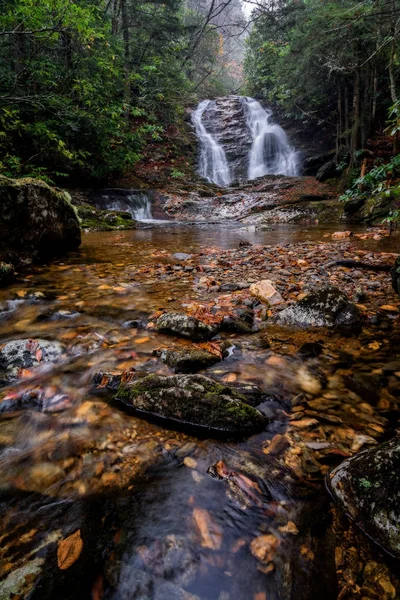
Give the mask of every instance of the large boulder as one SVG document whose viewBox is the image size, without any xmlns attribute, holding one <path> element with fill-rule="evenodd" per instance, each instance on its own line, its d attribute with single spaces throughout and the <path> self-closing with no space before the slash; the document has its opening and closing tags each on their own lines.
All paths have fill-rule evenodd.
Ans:
<svg viewBox="0 0 400 600">
<path fill-rule="evenodd" d="M 400 295 L 400 256 L 398 256 L 391 271 L 391 275 L 393 288 L 398 295 Z"/>
<path fill-rule="evenodd" d="M 246 403 L 246 397 L 236 390 L 202 375 L 185 375 L 163 376 L 154 374 L 143 376 L 138 375 L 128 382 L 121 384 L 117 391 L 116 398 L 131 407 L 140 414 L 156 417 L 221 434 L 249 434 L 263 429 L 267 422 L 266 418 L 257 410 Z"/>
<path fill-rule="evenodd" d="M 400 557 L 400 437 L 397 437 L 375 448 L 367 450 L 345 461 L 332 471 L 327 478 L 327 485 L 334 498 L 343 509 L 368 536 L 393 556 Z"/>
<path fill-rule="evenodd" d="M 165 333 L 182 337 L 187 338 L 193 341 L 205 341 L 210 339 L 217 333 L 218 329 L 215 325 L 209 325 L 192 316 L 188 316 L 183 313 L 173 312 L 166 312 L 159 317 L 156 322 L 155 328 L 158 332 Z"/>
<path fill-rule="evenodd" d="M 29 178 L 15 180 L 0 176 L 0 258 L 15 264 L 28 260 L 41 260 L 78 248 L 81 242 L 81 231 L 79 221 L 74 208 L 69 201 L 68 195 L 62 191 L 54 189 L 42 181 Z"/>
<path fill-rule="evenodd" d="M 349 301 L 346 295 L 337 288 L 328 286 L 311 292 L 304 298 L 293 305 L 288 307 L 279 314 L 277 319 L 280 324 L 284 325 L 302 327 L 323 327 L 334 328 L 343 333 L 357 333 L 361 328 L 362 322 L 360 312 L 356 306 Z"/>
</svg>

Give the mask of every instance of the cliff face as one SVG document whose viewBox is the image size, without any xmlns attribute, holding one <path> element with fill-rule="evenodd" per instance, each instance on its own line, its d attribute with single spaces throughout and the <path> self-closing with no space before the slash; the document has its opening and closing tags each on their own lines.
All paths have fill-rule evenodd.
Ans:
<svg viewBox="0 0 400 600">
<path fill-rule="evenodd" d="M 246 180 L 247 178 L 249 152 L 252 144 L 251 134 L 247 124 L 246 110 L 242 98 L 238 96 L 229 96 L 227 97 L 217 98 L 205 111 L 203 115 L 203 122 L 207 131 L 212 134 L 217 141 L 223 148 L 229 164 L 233 181 Z"/>
</svg>

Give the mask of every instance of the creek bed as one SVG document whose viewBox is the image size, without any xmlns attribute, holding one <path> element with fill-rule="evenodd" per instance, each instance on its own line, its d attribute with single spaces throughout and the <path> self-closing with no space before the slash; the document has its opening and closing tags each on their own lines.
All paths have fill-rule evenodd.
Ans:
<svg viewBox="0 0 400 600">
<path fill-rule="evenodd" d="M 334 229 L 313 227 L 273 226 L 272 231 L 258 232 L 251 227 L 194 225 L 170 225 L 128 231 L 84 234 L 81 250 L 53 263 L 21 272 L 18 282 L 0 293 L 3 310 L 0 325 L 1 342 L 28 338 L 58 341 L 65 351 L 55 365 L 44 361 L 39 347 L 33 347 L 38 365 L 21 371 L 20 378 L 3 388 L 0 410 L 25 394 L 25 400 L 0 414 L 0 480 L 1 502 L 0 598 L 96 598 L 166 600 L 305 600 L 362 597 L 369 585 L 384 599 L 400 593 L 396 567 L 334 509 L 324 488 L 323 476 L 343 458 L 390 435 L 398 420 L 395 371 L 384 377 L 382 369 L 400 353 L 400 336 L 397 314 L 379 314 L 378 321 L 370 320 L 359 337 L 346 338 L 326 332 L 286 331 L 272 324 L 255 335 L 222 334 L 232 349 L 229 357 L 204 372 L 219 381 L 256 383 L 268 397 L 263 408 L 270 421 L 265 431 L 242 441 L 220 441 L 198 437 L 135 417 L 116 403 L 104 390 L 94 390 L 90 380 L 96 371 L 121 372 L 131 368 L 168 375 L 173 371 L 159 359 L 159 348 L 183 348 L 187 342 L 154 332 L 150 314 L 162 310 L 180 310 L 183 303 L 209 301 L 222 292 L 193 285 L 197 276 L 220 276 L 224 267 L 208 270 L 220 253 L 233 252 L 241 242 L 304 250 L 308 244 L 325 243 Z M 399 250 L 399 238 L 355 239 L 355 246 L 377 258 Z M 395 302 L 385 273 L 376 276 L 389 305 Z M 306 342 L 320 345 L 320 354 L 306 359 L 298 351 Z M 246 279 L 246 255 L 241 255 L 236 279 Z M 172 256 L 176 252 L 193 255 L 189 267 Z M 379 576 L 365 574 L 371 562 L 380 566 Z M 238 256 L 223 254 L 228 271 Z M 47 410 L 34 406 L 45 399 Z"/>
</svg>

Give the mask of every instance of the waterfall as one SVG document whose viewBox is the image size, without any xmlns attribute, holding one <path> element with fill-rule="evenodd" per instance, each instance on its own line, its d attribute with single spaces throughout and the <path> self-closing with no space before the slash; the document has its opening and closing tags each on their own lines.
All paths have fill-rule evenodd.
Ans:
<svg viewBox="0 0 400 600">
<path fill-rule="evenodd" d="M 133 219 L 140 221 L 152 221 L 151 204 L 146 194 L 139 190 L 116 189 L 106 189 L 95 193 L 91 196 L 91 200 L 97 208 L 104 210 L 125 211 L 131 214 Z"/>
<path fill-rule="evenodd" d="M 195 127 L 197 137 L 200 143 L 199 174 L 210 182 L 222 187 L 230 186 L 231 181 L 231 175 L 226 155 L 222 147 L 210 133 L 208 133 L 203 123 L 203 113 L 211 104 L 211 100 L 203 100 L 198 106 L 196 110 L 193 114 L 193 123 Z"/>
<path fill-rule="evenodd" d="M 271 122 L 272 111 L 263 109 L 259 102 L 251 98 L 244 98 L 247 110 L 247 123 L 251 133 L 252 139 L 252 145 L 249 154 L 248 180 L 250 180 L 270 174 L 293 176 L 298 175 L 298 160 L 296 151 L 291 146 L 287 136 L 283 129 L 277 124 Z"/>
</svg>

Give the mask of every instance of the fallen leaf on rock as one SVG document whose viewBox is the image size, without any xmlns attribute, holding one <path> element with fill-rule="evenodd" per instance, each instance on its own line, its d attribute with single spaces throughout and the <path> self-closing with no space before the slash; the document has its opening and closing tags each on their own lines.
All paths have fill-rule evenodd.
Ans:
<svg viewBox="0 0 400 600">
<path fill-rule="evenodd" d="M 391 305 L 384 305 L 379 307 L 381 311 L 382 310 L 388 312 L 399 312 L 399 308 L 397 306 Z"/>
<path fill-rule="evenodd" d="M 200 534 L 202 547 L 216 550 L 220 549 L 222 541 L 222 532 L 220 528 L 213 520 L 210 514 L 206 509 L 194 508 L 193 513 L 194 522 Z"/>
<path fill-rule="evenodd" d="M 195 344 L 195 346 L 207 351 L 208 352 L 218 357 L 218 358 L 222 359 L 222 352 L 221 347 L 218 343 L 214 342 L 205 342 L 203 343 Z"/>
<path fill-rule="evenodd" d="M 80 529 L 79 529 L 74 533 L 70 535 L 70 536 L 59 542 L 57 553 L 57 560 L 58 568 L 62 570 L 66 570 L 74 564 L 79 557 L 82 551 L 83 547 L 83 541 L 82 541 Z"/>
<path fill-rule="evenodd" d="M 285 526 L 282 526 L 278 527 L 279 531 L 283 533 L 288 533 L 294 535 L 298 535 L 299 531 L 297 527 L 293 521 L 289 521 Z"/>
</svg>

